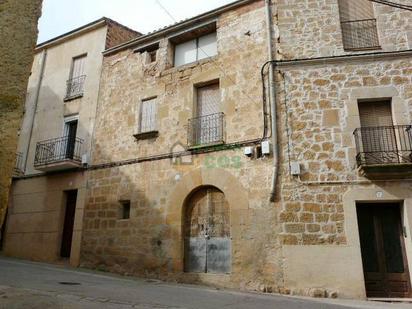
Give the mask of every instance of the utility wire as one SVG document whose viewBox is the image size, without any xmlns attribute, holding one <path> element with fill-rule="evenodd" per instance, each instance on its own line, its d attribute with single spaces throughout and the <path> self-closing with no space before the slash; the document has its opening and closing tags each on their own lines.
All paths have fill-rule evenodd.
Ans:
<svg viewBox="0 0 412 309">
<path fill-rule="evenodd" d="M 412 6 L 410 5 L 402 4 L 389 1 L 385 0 L 368 0 L 368 1 L 384 5 L 409 11 L 412 11 Z"/>
</svg>

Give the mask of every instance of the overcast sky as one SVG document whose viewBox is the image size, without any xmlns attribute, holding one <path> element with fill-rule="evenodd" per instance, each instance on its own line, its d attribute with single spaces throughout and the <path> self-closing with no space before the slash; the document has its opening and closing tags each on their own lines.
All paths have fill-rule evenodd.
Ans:
<svg viewBox="0 0 412 309">
<path fill-rule="evenodd" d="M 156 29 L 174 23 L 174 19 L 178 21 L 187 18 L 192 17 L 234 1 L 235 0 L 43 0 L 43 11 L 39 23 L 39 35 L 38 42 L 40 43 L 81 26 L 104 16 L 111 18 L 129 27 L 145 34 Z M 159 2 L 169 12 L 171 16 L 166 13 L 157 2 Z"/>
</svg>

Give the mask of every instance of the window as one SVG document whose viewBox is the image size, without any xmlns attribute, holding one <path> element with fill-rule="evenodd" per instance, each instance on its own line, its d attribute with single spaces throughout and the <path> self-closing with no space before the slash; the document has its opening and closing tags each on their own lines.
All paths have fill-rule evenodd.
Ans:
<svg viewBox="0 0 412 309">
<path fill-rule="evenodd" d="M 139 124 L 138 133 L 137 135 L 141 137 L 145 136 L 149 133 L 157 133 L 156 122 L 156 116 L 157 112 L 156 101 L 157 98 L 153 98 L 149 99 L 146 99 L 141 102 L 139 118 Z"/>
<path fill-rule="evenodd" d="M 120 208 L 120 214 L 119 218 L 123 220 L 126 220 L 130 218 L 130 200 L 125 200 L 123 201 L 119 201 L 121 207 Z"/>
<path fill-rule="evenodd" d="M 159 43 L 156 43 L 154 44 L 136 49 L 135 52 L 145 55 L 147 53 L 146 63 L 152 63 L 156 61 L 157 59 L 157 52 L 159 48 Z"/>
<path fill-rule="evenodd" d="M 175 45 L 174 64 L 176 66 L 178 66 L 193 62 L 213 56 L 217 54 L 217 41 L 216 32 L 212 32 L 212 33 L 195 38 Z"/>
<path fill-rule="evenodd" d="M 221 111 L 221 97 L 219 83 L 215 83 L 196 88 L 196 110 L 195 117 L 189 121 L 189 147 L 194 147 L 202 145 L 207 145 L 219 143 L 223 143 L 224 139 L 224 115 Z"/>
<path fill-rule="evenodd" d="M 61 148 L 66 150 L 65 151 L 65 158 L 70 159 L 74 159 L 75 155 L 77 155 L 78 150 L 76 146 L 76 139 L 78 123 L 78 116 L 72 116 L 70 117 L 65 117 L 64 122 L 64 131 Z"/>
<path fill-rule="evenodd" d="M 375 49 L 379 48 L 379 42 L 376 23 L 376 19 L 374 18 L 373 5 L 371 1 L 365 0 L 339 0 L 339 10 L 344 50 L 354 50 Z"/>
<path fill-rule="evenodd" d="M 69 78 L 67 82 L 66 99 L 70 99 L 84 95 L 83 94 L 84 87 L 85 77 L 86 79 L 85 70 L 85 66 L 86 54 L 78 57 L 73 58 L 72 65 Z"/>
</svg>

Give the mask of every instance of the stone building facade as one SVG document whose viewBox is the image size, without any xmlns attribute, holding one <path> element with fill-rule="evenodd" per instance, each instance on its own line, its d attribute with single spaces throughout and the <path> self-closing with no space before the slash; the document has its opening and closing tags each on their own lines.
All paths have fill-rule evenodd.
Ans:
<svg viewBox="0 0 412 309">
<path fill-rule="evenodd" d="M 0 56 L 2 60 L 0 64 L 0 135 L 2 145 L 0 152 L 0 158 L 1 162 L 0 169 L 0 248 L 3 229 L 3 222 L 6 216 L 11 182 L 15 160 L 15 154 L 17 146 L 17 135 L 19 126 L 21 121 L 28 79 L 30 72 L 30 68 L 33 61 L 33 51 L 37 37 L 37 23 L 41 13 L 42 0 L 30 1 L 18 1 L 9 0 L 0 2 L 0 12 L 2 17 L 0 23 L 0 39 L 2 43 L 0 49 Z"/>
<path fill-rule="evenodd" d="M 272 7 L 276 61 L 276 83 L 280 156 L 280 167 L 275 203 L 269 201 L 272 173 L 272 155 L 261 154 L 263 125 L 261 68 L 268 58 L 264 1 L 240 1 L 231 6 L 161 30 L 105 52 L 100 98 L 86 202 L 81 265 L 123 273 L 239 288 L 316 296 L 364 298 L 374 296 L 390 297 L 410 295 L 409 257 L 412 251 L 409 237 L 410 189 L 407 174 L 400 174 L 391 158 L 377 161 L 379 176 L 367 169 L 371 159 L 365 145 L 356 146 L 354 131 L 361 127 L 361 116 L 370 114 L 361 103 L 390 102 L 389 114 L 381 116 L 393 119 L 392 130 L 410 124 L 411 82 L 411 16 L 410 12 L 364 1 L 298 1 L 276 1 Z M 367 271 L 369 257 L 361 254 L 368 249 L 360 241 L 368 227 L 360 216 L 365 211 L 383 221 L 380 211 L 389 211 L 394 217 L 393 230 L 399 237 L 398 224 L 406 231 L 395 250 L 402 249 L 402 274 L 392 281 L 387 279 L 388 273 L 379 269 L 385 279 L 371 280 Z M 218 82 L 220 110 L 224 115 L 225 147 L 192 148 L 193 125 L 206 118 L 199 111 L 199 93 L 203 87 Z M 180 43 L 195 39 L 198 45 L 203 35 L 216 31 L 217 54 L 182 66 L 179 59 Z M 153 130 L 142 137 L 139 127 L 147 115 L 141 113 L 147 101 L 153 101 L 156 110 Z M 214 204 L 211 192 L 223 194 L 229 210 L 214 214 L 222 206 Z M 215 229 L 221 229 L 223 222 L 227 223 L 226 244 L 216 245 Z M 203 227 L 206 232 L 206 250 L 191 233 L 198 235 Z M 376 136 L 357 136 L 361 144 Z M 410 168 L 407 158 L 403 157 L 402 168 Z M 202 195 L 213 202 L 203 202 Z M 363 124 L 374 119 L 366 117 Z M 384 138 L 378 129 L 378 139 Z M 386 254 L 384 248 L 379 257 Z"/>
<path fill-rule="evenodd" d="M 103 18 L 53 39 L 37 45 L 28 86 L 24 115 L 20 128 L 18 149 L 19 157 L 17 161 L 11 192 L 11 201 L 8 213 L 3 250 L 6 255 L 43 261 L 54 262 L 63 258 L 70 258 L 70 263 L 75 266 L 79 264 L 83 201 L 86 188 L 84 167 L 88 163 L 90 156 L 90 147 L 95 118 L 102 63 L 102 53 L 105 49 L 135 37 L 140 34 L 107 18 Z"/>
<path fill-rule="evenodd" d="M 81 207 L 75 207 L 83 220 L 77 222 L 81 228 L 80 261 L 82 266 L 125 274 L 243 289 L 325 297 L 374 298 L 410 297 L 412 260 L 411 172 L 412 36 L 412 12 L 363 0 L 277 0 L 269 4 L 272 25 L 267 24 L 268 1 L 240 0 L 228 5 L 113 47 L 104 50 L 96 117 L 91 140 L 91 158 L 83 180 Z M 273 181 L 274 152 L 269 144 L 276 133 L 270 131 L 270 122 L 276 117 L 280 165 L 277 180 Z M 275 102 L 270 99 L 268 42 L 274 48 Z M 274 102 L 278 115 L 269 115 Z M 274 183 L 276 187 L 274 202 L 270 198 Z M 269 41 L 268 26 L 274 33 Z"/>
</svg>

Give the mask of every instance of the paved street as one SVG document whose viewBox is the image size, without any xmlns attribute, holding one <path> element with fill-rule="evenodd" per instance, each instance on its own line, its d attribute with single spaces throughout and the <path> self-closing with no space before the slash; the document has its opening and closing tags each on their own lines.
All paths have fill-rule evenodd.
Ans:
<svg viewBox="0 0 412 309">
<path fill-rule="evenodd" d="M 318 300 L 303 298 L 225 291 L 196 286 L 165 283 L 153 280 L 137 279 L 126 278 L 99 272 L 73 269 L 45 264 L 35 263 L 0 257 L 0 308 L 92 308 L 133 308 L 176 309 L 190 308 L 203 309 L 216 308 L 241 309 L 245 308 L 298 309 L 317 309 L 374 308 L 378 309 L 405 308 L 412 308 L 412 305 L 400 304 L 390 304 L 333 300 Z"/>
</svg>

